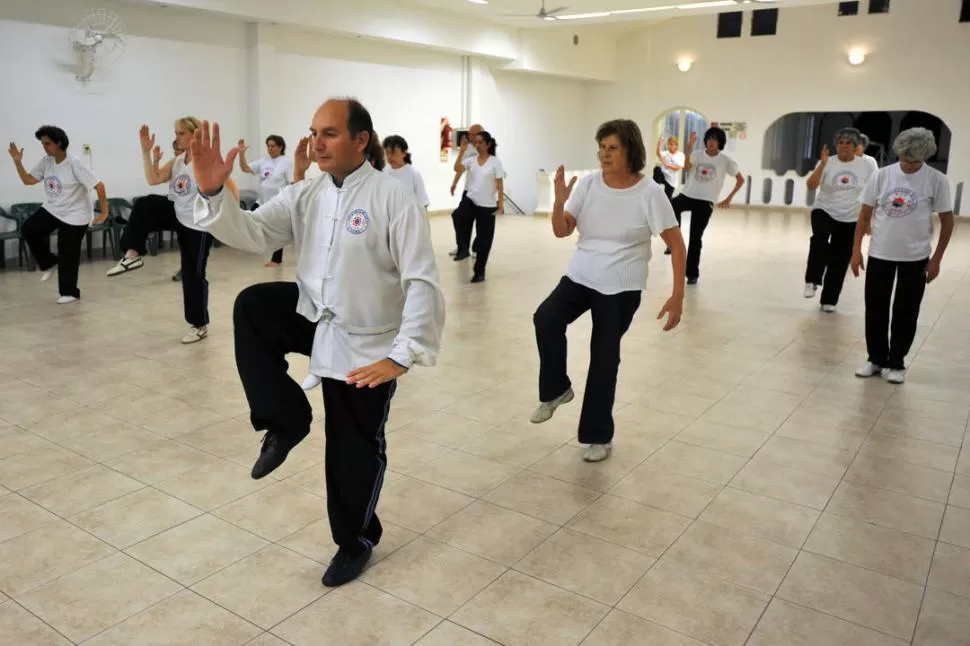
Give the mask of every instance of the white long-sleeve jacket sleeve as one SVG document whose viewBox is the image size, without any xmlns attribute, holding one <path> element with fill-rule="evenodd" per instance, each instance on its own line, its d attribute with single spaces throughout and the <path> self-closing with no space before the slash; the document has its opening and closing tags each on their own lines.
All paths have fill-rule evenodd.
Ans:
<svg viewBox="0 0 970 646">
<path fill-rule="evenodd" d="M 228 191 L 224 189 L 216 195 L 208 198 L 201 195 L 197 196 L 194 213 L 195 223 L 229 246 L 254 253 L 261 254 L 271 253 L 294 242 L 293 218 L 297 201 L 301 195 L 303 186 L 295 185 L 285 189 L 275 198 L 253 211 L 244 211 Z"/>
</svg>

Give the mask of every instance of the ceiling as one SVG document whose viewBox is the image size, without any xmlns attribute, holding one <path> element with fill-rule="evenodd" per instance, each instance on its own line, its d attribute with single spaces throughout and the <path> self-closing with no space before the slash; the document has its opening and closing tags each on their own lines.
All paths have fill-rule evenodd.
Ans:
<svg viewBox="0 0 970 646">
<path fill-rule="evenodd" d="M 546 0 L 546 8 L 550 11 L 562 6 L 568 7 L 565 11 L 557 12 L 558 20 L 542 20 L 536 16 L 544 0 L 489 0 L 484 4 L 479 0 L 398 0 L 399 4 L 445 11 L 450 13 L 520 28 L 535 28 L 583 24 L 601 24 L 654 21 L 699 14 L 773 7 L 783 7 L 825 4 L 834 4 L 837 0 Z M 526 14 L 523 16 L 514 16 L 508 14 Z"/>
</svg>

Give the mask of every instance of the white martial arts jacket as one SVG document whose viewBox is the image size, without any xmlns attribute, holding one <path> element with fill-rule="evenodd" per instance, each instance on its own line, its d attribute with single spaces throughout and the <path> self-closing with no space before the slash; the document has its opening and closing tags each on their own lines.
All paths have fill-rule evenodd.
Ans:
<svg viewBox="0 0 970 646">
<path fill-rule="evenodd" d="M 317 324 L 309 370 L 320 377 L 344 380 L 348 372 L 388 358 L 408 368 L 415 364 L 432 367 L 437 359 L 445 318 L 445 303 L 440 287 L 427 217 L 408 188 L 398 180 L 364 163 L 337 187 L 328 173 L 287 187 L 254 212 L 242 211 L 235 199 L 225 199 L 226 190 L 210 198 L 200 195 L 195 203 L 194 222 L 225 244 L 247 251 L 265 255 L 292 243 L 299 251 L 297 282 L 300 291 L 296 312 Z"/>
</svg>

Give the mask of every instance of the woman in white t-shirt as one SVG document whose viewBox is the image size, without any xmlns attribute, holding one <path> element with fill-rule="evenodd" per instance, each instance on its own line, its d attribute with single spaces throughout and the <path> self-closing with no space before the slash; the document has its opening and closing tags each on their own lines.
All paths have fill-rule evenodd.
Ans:
<svg viewBox="0 0 970 646">
<path fill-rule="evenodd" d="M 557 239 L 579 232 L 578 246 L 564 277 L 533 315 L 540 361 L 539 388 L 540 404 L 530 418 L 534 424 L 549 420 L 557 408 L 575 397 L 567 373 L 567 326 L 589 310 L 593 321 L 588 375 L 578 431 L 578 442 L 589 445 L 582 456 L 585 461 L 596 462 L 608 458 L 614 433 L 613 408 L 620 357 L 620 341 L 630 325 L 646 285 L 653 236 L 659 236 L 672 249 L 673 291 L 656 318 L 668 317 L 663 330 L 671 330 L 679 324 L 683 309 L 686 251 L 677 220 L 662 188 L 642 174 L 646 164 L 646 151 L 639 127 L 632 120 L 614 120 L 601 125 L 596 134 L 601 171 L 566 184 L 563 166 L 556 171 L 552 227 Z"/>
<path fill-rule="evenodd" d="M 147 125 L 142 126 L 139 133 L 145 177 L 149 185 L 168 183 L 168 198 L 175 205 L 172 211 L 149 207 L 150 202 L 145 202 L 145 208 L 141 208 L 142 199 L 134 205 L 129 219 L 126 237 L 129 246 L 120 262 L 107 272 L 107 276 L 118 276 L 140 268 L 144 265 L 145 240 L 150 232 L 161 229 L 170 229 L 176 231 L 181 257 L 180 270 L 183 295 L 184 318 L 191 327 L 181 340 L 184 345 L 200 341 L 207 337 L 208 313 L 208 282 L 206 278 L 206 265 L 213 237 L 195 224 L 193 213 L 197 190 L 191 164 L 191 153 L 189 148 L 193 133 L 202 124 L 196 117 L 183 117 L 174 123 L 176 140 L 183 153 L 161 166 L 153 156 L 161 153 L 155 146 L 155 136 L 151 134 Z M 238 200 L 238 189 L 230 179 L 227 187 Z"/>
<path fill-rule="evenodd" d="M 258 195 L 258 202 L 252 205 L 252 210 L 263 204 L 267 203 L 284 188 L 293 182 L 293 166 L 289 159 L 285 157 L 286 145 L 285 140 L 280 135 L 269 135 L 265 142 L 267 149 L 267 156 L 258 159 L 251 164 L 247 162 L 245 154 L 248 147 L 242 138 L 238 143 L 240 168 L 243 172 L 255 175 L 259 178 Z M 282 249 L 275 251 L 266 267 L 279 267 L 282 262 Z"/>
<path fill-rule="evenodd" d="M 412 191 L 419 205 L 427 210 L 430 202 L 422 176 L 412 165 L 412 158 L 408 151 L 408 143 L 404 138 L 398 135 L 392 135 L 384 139 L 382 143 L 386 158 L 387 164 L 384 171 L 400 181 Z"/>
<path fill-rule="evenodd" d="M 663 142 L 663 136 L 661 136 L 656 145 L 656 154 L 659 164 L 655 167 L 654 180 L 662 186 L 667 197 L 671 200 L 678 181 L 677 174 L 684 169 L 685 154 L 679 150 L 679 140 L 677 136 L 670 136 L 667 140 L 667 150 L 661 150 Z"/>
<path fill-rule="evenodd" d="M 504 182 L 505 172 L 501 160 L 496 156 L 497 144 L 489 132 L 484 130 L 473 137 L 473 144 L 478 152 L 477 157 L 466 159 L 462 167 L 468 175 L 466 182 L 466 194 L 471 203 L 470 209 L 472 217 L 461 223 L 459 249 L 468 249 L 471 243 L 472 227 L 474 225 L 477 250 L 471 282 L 478 283 L 485 280 L 485 272 L 494 237 L 496 215 L 504 214 Z M 468 254 L 458 254 L 453 259 L 457 261 L 466 258 Z"/>
<path fill-rule="evenodd" d="M 821 310 L 830 313 L 835 311 L 852 255 L 856 224 L 862 201 L 862 193 L 873 170 L 867 161 L 855 155 L 855 150 L 861 141 L 861 134 L 856 128 L 843 128 L 835 133 L 836 158 L 831 158 L 827 144 L 822 149 L 819 163 L 807 181 L 808 189 L 818 191 L 811 215 L 812 233 L 805 275 L 804 298 L 813 298 L 819 286 L 823 286 L 821 297 Z"/>
<path fill-rule="evenodd" d="M 859 223 L 856 228 L 851 268 L 856 277 L 861 269 L 866 271 L 865 289 L 867 361 L 855 374 L 863 378 L 881 374 L 891 383 L 903 384 L 906 374 L 905 361 L 915 337 L 920 308 L 926 285 L 936 278 L 954 227 L 954 219 L 948 181 L 945 175 L 925 163 L 937 150 L 933 132 L 923 128 L 913 128 L 900 133 L 893 145 L 900 162 L 880 169 L 870 178 L 863 194 Z M 936 249 L 932 250 L 933 212 L 939 215 L 940 231 Z M 867 264 L 863 259 L 862 242 L 865 232 L 870 230 L 871 234 Z"/>
<path fill-rule="evenodd" d="M 688 211 L 692 214 L 686 263 L 686 276 L 688 285 L 696 284 L 699 278 L 699 268 L 702 246 L 702 238 L 711 218 L 715 205 L 719 208 L 729 208 L 734 197 L 744 184 L 745 179 L 734 160 L 722 152 L 727 142 L 726 134 L 721 128 L 711 127 L 705 133 L 703 139 L 705 148 L 696 158 L 692 156 L 697 139 L 696 133 L 691 133 L 685 155 L 684 168 L 687 173 L 686 185 L 672 202 L 676 218 L 680 223 L 682 213 Z M 727 177 L 733 177 L 737 180 L 735 186 L 726 199 L 718 201 Z"/>
<path fill-rule="evenodd" d="M 43 126 L 35 132 L 36 139 L 41 142 L 46 156 L 28 173 L 23 164 L 23 151 L 11 141 L 9 151 L 23 185 L 43 184 L 47 196 L 41 207 L 22 223 L 21 234 L 42 273 L 41 280 L 46 281 L 58 270 L 59 305 L 74 302 L 81 298 L 77 284 L 82 242 L 94 216 L 90 190 L 95 189 L 99 200 L 101 216 L 95 223 L 103 221 L 109 213 L 105 188 L 92 171 L 77 158 L 67 153 L 69 140 L 64 130 L 55 126 Z M 57 255 L 52 254 L 50 248 L 50 236 L 57 231 Z"/>
</svg>

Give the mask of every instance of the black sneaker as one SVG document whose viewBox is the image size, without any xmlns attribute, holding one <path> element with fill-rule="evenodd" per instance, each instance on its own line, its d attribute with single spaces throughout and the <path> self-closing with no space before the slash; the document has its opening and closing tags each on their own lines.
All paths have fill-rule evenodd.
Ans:
<svg viewBox="0 0 970 646">
<path fill-rule="evenodd" d="M 372 550 L 368 547 L 358 554 L 353 554 L 340 547 L 330 563 L 322 579 L 323 585 L 327 587 L 336 587 L 347 583 L 355 579 L 362 573 L 372 554 Z"/>
<path fill-rule="evenodd" d="M 180 282 L 182 277 L 182 272 L 180 268 L 171 278 L 173 282 Z"/>
<path fill-rule="evenodd" d="M 486 276 L 482 273 L 475 273 L 471 279 L 470 282 L 474 284 L 475 283 L 479 283 L 484 281 Z"/>
<path fill-rule="evenodd" d="M 251 471 L 251 477 L 257 480 L 266 476 L 282 465 L 289 453 L 305 436 L 299 438 L 296 442 L 290 443 L 277 434 L 271 431 L 266 431 L 263 438 L 260 454 Z"/>
<path fill-rule="evenodd" d="M 692 278 L 687 278 L 686 280 L 686 284 L 689 285 L 695 285 L 698 283 L 698 279 L 699 278 L 696 277 Z"/>
<path fill-rule="evenodd" d="M 466 259 L 470 257 L 470 254 L 466 251 L 462 252 L 460 252 L 456 254 L 453 258 L 454 261 L 461 261 Z"/>
</svg>

